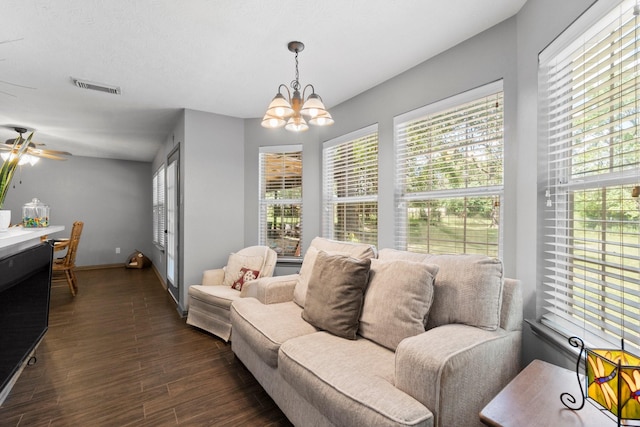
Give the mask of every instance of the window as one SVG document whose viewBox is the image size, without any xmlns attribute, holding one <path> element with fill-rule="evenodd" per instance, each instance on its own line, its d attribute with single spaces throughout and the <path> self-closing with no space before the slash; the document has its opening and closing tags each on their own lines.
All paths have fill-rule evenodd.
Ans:
<svg viewBox="0 0 640 427">
<path fill-rule="evenodd" d="M 635 0 L 620 2 L 611 10 L 611 1 L 599 2 L 541 53 L 539 68 L 541 142 L 547 150 L 544 213 L 544 274 L 542 284 L 542 322 L 565 334 L 580 336 L 593 345 L 613 344 L 620 347 L 620 338 L 640 348 L 640 246 L 638 198 L 631 197 L 640 180 L 640 147 L 638 137 L 640 113 L 638 96 L 639 78 L 640 17 L 633 15 Z M 602 9 L 608 3 L 609 12 Z"/>
<path fill-rule="evenodd" d="M 378 141 L 377 124 L 325 143 L 323 149 L 323 236 L 331 239 L 365 243 L 377 245 L 378 205 L 377 201 L 378 185 Z"/>
<path fill-rule="evenodd" d="M 152 196 L 153 214 L 153 243 L 163 249 L 165 245 L 165 171 L 164 164 L 157 169 L 153 176 L 152 182 L 153 192 Z"/>
<path fill-rule="evenodd" d="M 429 253 L 474 253 L 501 256 L 500 216 L 503 192 L 503 103 L 502 80 L 470 91 L 405 114 L 394 119 L 396 150 L 396 245 L 398 249 Z"/>
<path fill-rule="evenodd" d="M 259 243 L 270 247 L 276 251 L 279 257 L 300 257 L 302 225 L 302 145 L 295 146 L 265 147 L 260 147 L 259 162 L 260 187 L 259 200 Z"/>
</svg>

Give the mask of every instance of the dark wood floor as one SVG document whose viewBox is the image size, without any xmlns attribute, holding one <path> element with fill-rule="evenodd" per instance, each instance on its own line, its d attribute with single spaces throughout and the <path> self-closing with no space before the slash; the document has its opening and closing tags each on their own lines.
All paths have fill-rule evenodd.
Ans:
<svg viewBox="0 0 640 427">
<path fill-rule="evenodd" d="M 37 363 L 26 368 L 0 409 L 0 426 L 237 426 L 290 426 L 289 422 L 248 371 L 232 353 L 230 345 L 210 335 L 187 325 L 179 316 L 172 301 L 151 269 L 131 270 L 111 269 L 78 272 L 79 294 L 73 299 L 65 286 L 56 284 L 52 290 L 49 330 L 37 351 Z"/>
</svg>

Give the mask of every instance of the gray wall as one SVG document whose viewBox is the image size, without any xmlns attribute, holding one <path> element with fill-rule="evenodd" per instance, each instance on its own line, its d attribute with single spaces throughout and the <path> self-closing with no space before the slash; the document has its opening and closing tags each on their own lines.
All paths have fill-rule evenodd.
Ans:
<svg viewBox="0 0 640 427">
<path fill-rule="evenodd" d="M 408 111 L 497 80 L 504 79 L 505 101 L 506 176 L 505 183 L 506 199 L 513 200 L 516 196 L 516 182 L 508 177 L 515 176 L 516 137 L 515 127 L 508 124 L 515 122 L 517 80 L 516 75 L 516 18 L 502 23 L 472 39 L 379 85 L 364 93 L 331 109 L 336 124 L 327 128 L 312 128 L 309 132 L 296 137 L 281 129 L 275 130 L 260 128 L 260 120 L 246 121 L 246 151 L 245 158 L 246 196 L 245 231 L 247 243 L 257 236 L 257 193 L 257 151 L 259 146 L 264 145 L 303 143 L 303 220 L 304 250 L 313 237 L 321 234 L 321 166 L 322 142 L 377 123 L 379 132 L 379 234 L 378 247 L 394 247 L 394 160 L 393 117 Z M 503 226 L 505 233 L 505 263 L 508 275 L 515 276 L 515 254 L 508 249 L 515 246 L 515 203 L 506 205 Z"/>
<path fill-rule="evenodd" d="M 10 188 L 4 207 L 12 211 L 12 222 L 21 221 L 22 205 L 36 197 L 51 207 L 50 224 L 66 226 L 65 230 L 50 237 L 68 237 L 74 220 L 85 222 L 76 260 L 77 266 L 90 266 L 125 262 L 127 256 L 136 249 L 148 254 L 151 249 L 152 224 L 150 220 L 151 204 L 151 163 L 72 156 L 66 161 L 41 160 L 34 166 L 24 166 L 16 172 L 13 181 L 15 188 Z M 114 251 L 118 246 L 122 250 L 119 255 Z"/>
<path fill-rule="evenodd" d="M 535 160 L 538 154 L 537 127 L 537 54 L 589 6 L 594 0 L 575 0 L 559 2 L 552 0 L 529 0 L 518 15 L 358 96 L 330 109 L 336 124 L 296 139 L 283 130 L 261 129 L 259 120 L 247 120 L 245 131 L 245 176 L 246 182 L 245 243 L 253 242 L 257 232 L 257 150 L 260 145 L 304 143 L 303 179 L 305 184 L 303 198 L 304 208 L 303 231 L 307 245 L 313 236 L 320 234 L 321 180 L 320 171 L 322 142 L 375 123 L 379 125 L 379 247 L 394 247 L 393 116 L 400 114 L 499 79 L 503 79 L 505 99 L 505 198 L 502 228 L 504 233 L 503 257 L 506 275 L 522 280 L 524 286 L 525 318 L 536 319 L 536 294 L 540 279 L 536 268 L 539 252 L 537 245 L 539 223 L 537 213 L 539 195 L 538 184 L 539 167 Z M 569 366 L 575 362 L 565 357 L 554 347 L 536 336 L 525 325 L 524 364 L 538 358 Z"/>
<path fill-rule="evenodd" d="M 237 251 L 244 246 L 244 181 L 244 120 L 193 110 L 184 110 L 153 162 L 150 170 L 155 171 L 162 164 L 167 165 L 167 158 L 176 146 L 180 146 L 180 156 L 181 215 L 179 225 L 180 229 L 179 276 L 182 291 L 179 300 L 179 311 L 184 312 L 188 309 L 187 286 L 200 283 L 203 270 L 224 267 L 230 253 Z M 154 246 L 152 252 L 152 259 L 166 283 L 166 259 L 164 251 Z"/>
</svg>

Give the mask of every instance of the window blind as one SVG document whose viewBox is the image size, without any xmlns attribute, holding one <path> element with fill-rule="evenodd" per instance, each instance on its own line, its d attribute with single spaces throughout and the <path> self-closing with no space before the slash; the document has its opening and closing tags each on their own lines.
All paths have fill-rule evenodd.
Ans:
<svg viewBox="0 0 640 427">
<path fill-rule="evenodd" d="M 633 12 L 635 1 L 621 1 L 613 9 L 597 11 L 599 18 L 594 21 L 592 12 L 572 24 L 570 38 L 561 36 L 557 42 L 561 47 L 554 45 L 540 55 L 539 74 L 541 139 L 547 148 L 547 170 L 544 213 L 545 273 L 543 279 L 542 322 L 569 335 L 577 335 L 597 346 L 604 342 L 619 346 L 621 338 L 640 348 L 640 245 L 638 199 L 632 197 L 632 188 L 640 183 L 640 146 L 638 138 L 638 123 L 640 112 L 638 105 L 640 20 Z"/>
<path fill-rule="evenodd" d="M 502 81 L 498 81 L 410 112 L 395 118 L 396 186 L 396 245 L 398 249 L 434 253 L 482 253 L 500 257 L 500 215 L 503 190 L 503 102 Z"/>
<path fill-rule="evenodd" d="M 259 198 L 259 244 L 268 246 L 274 249 L 280 257 L 300 257 L 302 230 L 302 145 L 293 146 L 283 146 L 261 147 L 259 154 L 259 185 L 260 189 Z"/>
<path fill-rule="evenodd" d="M 153 189 L 152 194 L 153 216 L 153 243 L 164 249 L 165 243 L 165 181 L 165 173 L 164 164 L 153 174 L 152 185 Z"/>
<path fill-rule="evenodd" d="M 378 227 L 378 205 L 377 201 L 378 189 L 378 139 L 377 124 L 323 143 L 323 236 L 329 238 L 342 241 L 352 241 L 377 245 Z"/>
</svg>

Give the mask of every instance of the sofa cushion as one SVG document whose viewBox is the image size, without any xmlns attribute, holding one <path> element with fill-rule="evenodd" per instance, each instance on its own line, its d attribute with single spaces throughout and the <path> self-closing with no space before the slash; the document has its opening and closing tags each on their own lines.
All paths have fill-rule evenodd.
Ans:
<svg viewBox="0 0 640 427">
<path fill-rule="evenodd" d="M 312 241 L 304 256 L 300 271 L 299 279 L 294 290 L 294 301 L 302 307 L 304 307 L 309 279 L 311 275 L 318 251 L 322 250 L 333 255 L 344 255 L 359 259 L 370 258 L 376 258 L 376 253 L 375 248 L 367 244 L 344 242 L 337 241 L 320 237 L 316 237 Z"/>
<path fill-rule="evenodd" d="M 399 250 L 388 248 L 384 248 L 379 251 L 378 255 L 378 259 L 384 261 L 401 260 L 417 262 L 424 262 L 433 255 L 421 253 L 406 251 Z"/>
<path fill-rule="evenodd" d="M 348 339 L 355 339 L 363 302 L 365 289 L 367 285 L 371 259 L 367 258 L 362 260 L 342 255 L 330 255 L 321 250 L 317 256 L 311 276 L 309 280 L 305 306 L 302 313 L 303 319 L 315 326 L 338 336 Z"/>
<path fill-rule="evenodd" d="M 433 300 L 433 281 L 439 267 L 430 264 L 408 261 L 401 259 L 386 261 L 374 259 L 371 263 L 368 286 L 365 294 L 358 334 L 394 351 L 399 343 L 404 339 L 424 332 L 426 319 Z"/>
<path fill-rule="evenodd" d="M 283 344 L 279 355 L 278 370 L 284 379 L 305 399 L 319 410 L 335 425 L 353 426 L 357 425 L 378 426 L 388 425 L 411 426 L 432 425 L 432 413 L 422 404 L 394 386 L 395 356 L 393 352 L 366 339 L 345 340 L 324 332 L 320 332 L 288 340 Z"/>
<path fill-rule="evenodd" d="M 227 286 L 231 287 L 236 280 L 240 277 L 242 267 L 259 272 L 262 268 L 264 261 L 264 257 L 260 256 L 241 255 L 233 252 L 229 257 L 225 270 L 223 284 Z"/>
<path fill-rule="evenodd" d="M 503 287 L 503 265 L 499 259 L 482 255 L 430 255 L 426 261 L 440 266 L 434 284 L 434 300 L 428 318 L 427 329 L 450 323 L 459 323 L 477 327 L 488 330 L 495 330 L 499 327 Z"/>
<path fill-rule="evenodd" d="M 243 338 L 254 350 L 264 362 L 275 368 L 278 362 L 278 351 L 282 343 L 291 338 L 316 332 L 318 330 L 302 319 L 301 314 L 302 309 L 292 301 L 274 304 L 263 304 L 254 298 L 240 298 L 234 302 L 231 308 L 231 322 L 233 326 L 233 335 L 240 334 Z"/>
</svg>

